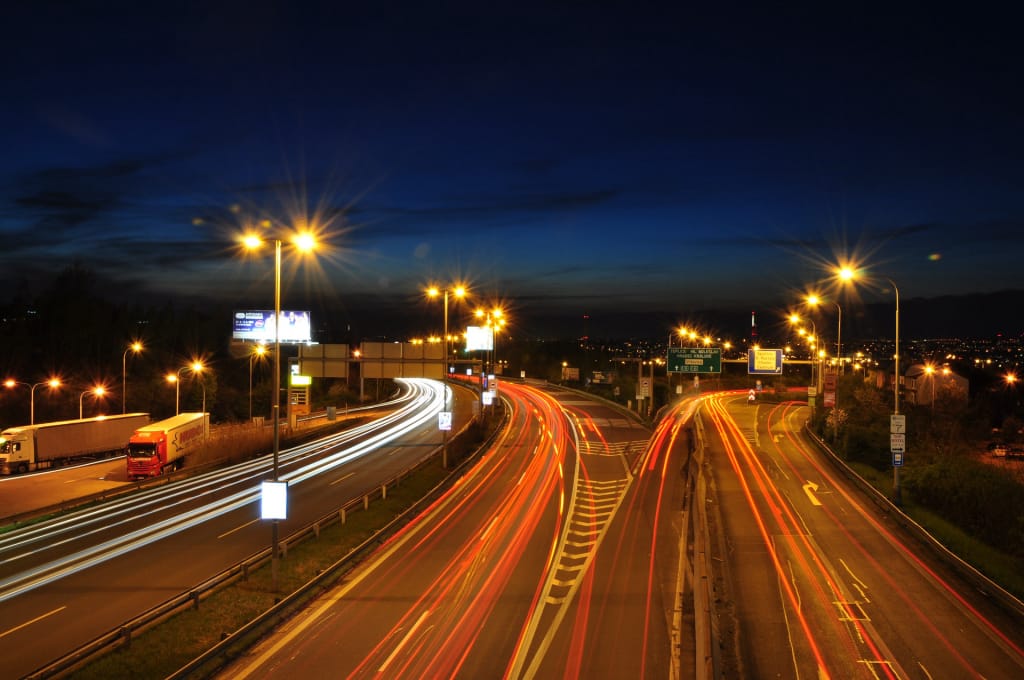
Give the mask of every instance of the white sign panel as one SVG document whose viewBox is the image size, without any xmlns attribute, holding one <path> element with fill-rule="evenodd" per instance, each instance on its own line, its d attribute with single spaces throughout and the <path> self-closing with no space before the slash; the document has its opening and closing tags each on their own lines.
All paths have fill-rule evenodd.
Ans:
<svg viewBox="0 0 1024 680">
<path fill-rule="evenodd" d="M 903 414 L 892 414 L 890 417 L 890 421 L 891 425 L 890 432 L 894 434 L 905 433 L 906 431 L 906 416 Z"/>
<path fill-rule="evenodd" d="M 452 412 L 440 412 L 438 415 L 438 424 L 439 430 L 448 431 L 452 429 Z"/>
<path fill-rule="evenodd" d="M 493 329 L 489 327 L 468 326 L 466 332 L 466 351 L 488 351 L 493 350 Z"/>
<path fill-rule="evenodd" d="M 287 482 L 263 481 L 261 485 L 261 519 L 280 520 L 287 519 Z"/>
<path fill-rule="evenodd" d="M 905 453 L 906 445 L 906 435 L 901 433 L 899 434 L 893 432 L 890 436 L 891 449 L 891 453 L 896 454 L 896 453 L 903 454 Z"/>
</svg>

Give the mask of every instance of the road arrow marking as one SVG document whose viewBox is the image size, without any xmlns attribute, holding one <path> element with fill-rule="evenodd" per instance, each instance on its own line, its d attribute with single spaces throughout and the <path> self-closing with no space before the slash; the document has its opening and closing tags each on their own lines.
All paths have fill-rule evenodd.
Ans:
<svg viewBox="0 0 1024 680">
<path fill-rule="evenodd" d="M 803 489 L 807 495 L 813 505 L 820 506 L 823 504 L 818 500 L 814 494 L 818 489 L 818 484 L 808 481 L 804 486 L 803 484 Z"/>
</svg>

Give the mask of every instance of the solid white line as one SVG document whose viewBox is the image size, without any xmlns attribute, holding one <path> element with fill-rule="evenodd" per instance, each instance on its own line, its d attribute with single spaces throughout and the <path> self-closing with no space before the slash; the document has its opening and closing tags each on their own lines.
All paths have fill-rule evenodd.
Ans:
<svg viewBox="0 0 1024 680">
<path fill-rule="evenodd" d="M 226 537 L 232 534 L 253 524 L 260 521 L 259 518 L 257 518 L 228 531 L 216 537 L 219 539 Z"/>
<path fill-rule="evenodd" d="M 23 628 L 33 624 L 52 615 L 64 610 L 67 606 L 62 606 L 49 612 L 1 633 L 0 634 L 0 639 Z"/>
<path fill-rule="evenodd" d="M 353 472 L 351 472 L 329 483 L 331 484 L 328 485 L 334 485 L 339 483 L 355 475 L 357 473 Z"/>
</svg>

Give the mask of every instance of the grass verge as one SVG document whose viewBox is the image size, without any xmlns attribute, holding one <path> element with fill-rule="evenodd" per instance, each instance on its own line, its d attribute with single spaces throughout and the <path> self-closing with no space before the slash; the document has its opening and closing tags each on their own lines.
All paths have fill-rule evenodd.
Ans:
<svg viewBox="0 0 1024 680">
<path fill-rule="evenodd" d="M 902 511 L 945 547 L 1017 598 L 1024 598 L 1024 564 L 1019 560 L 977 539 L 954 524 L 914 502 L 912 496 L 904 489 L 902 493 Z M 866 465 L 849 462 L 850 467 L 882 495 L 891 498 L 893 491 L 892 472 L 878 470 Z"/>
</svg>

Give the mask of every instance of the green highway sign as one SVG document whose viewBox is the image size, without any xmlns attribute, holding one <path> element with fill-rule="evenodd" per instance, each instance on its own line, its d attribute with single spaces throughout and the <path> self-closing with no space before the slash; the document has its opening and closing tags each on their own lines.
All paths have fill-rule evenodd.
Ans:
<svg viewBox="0 0 1024 680">
<path fill-rule="evenodd" d="M 721 373 L 721 348 L 679 348 L 669 347 L 667 358 L 667 372 L 684 373 Z"/>
</svg>

